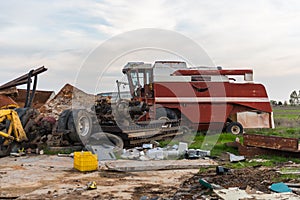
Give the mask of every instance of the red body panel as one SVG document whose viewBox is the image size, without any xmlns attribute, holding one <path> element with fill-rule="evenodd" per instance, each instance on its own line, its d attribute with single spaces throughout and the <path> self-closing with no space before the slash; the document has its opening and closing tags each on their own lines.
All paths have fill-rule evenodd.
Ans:
<svg viewBox="0 0 300 200">
<path fill-rule="evenodd" d="M 205 70 L 190 69 L 186 70 L 179 70 L 175 71 L 172 75 L 186 76 L 199 75 L 238 75 L 253 74 L 253 70 L 250 69 L 246 70 Z"/>
<path fill-rule="evenodd" d="M 191 122 L 197 124 L 216 123 L 220 123 L 224 124 L 229 116 L 238 112 L 249 111 L 259 111 L 271 113 L 272 109 L 264 86 L 260 84 L 248 83 L 215 82 L 162 82 L 153 84 L 154 88 L 155 104 L 170 108 L 176 108 Z"/>
</svg>

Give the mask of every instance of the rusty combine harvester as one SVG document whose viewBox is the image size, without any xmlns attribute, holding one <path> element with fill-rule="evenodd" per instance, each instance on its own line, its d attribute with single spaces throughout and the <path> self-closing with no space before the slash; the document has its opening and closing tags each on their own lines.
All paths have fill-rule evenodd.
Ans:
<svg viewBox="0 0 300 200">
<path fill-rule="evenodd" d="M 234 134 L 241 134 L 245 128 L 274 128 L 272 109 L 264 85 L 253 82 L 253 71 L 244 69 L 230 70 L 223 69 L 220 67 L 200 67 L 188 68 L 185 62 L 169 61 L 156 61 L 154 65 L 141 62 L 130 62 L 124 67 L 122 72 L 127 76 L 128 82 L 121 82 L 117 81 L 118 91 L 116 99 L 112 99 L 107 97 L 101 97 L 97 99 L 92 109 L 95 112 L 79 109 L 65 110 L 58 121 L 58 130 L 66 132 L 69 137 L 74 141 L 79 141 L 86 144 L 93 133 L 100 132 L 110 133 L 122 139 L 127 146 L 133 146 L 145 142 L 162 139 L 166 137 L 172 137 L 191 131 L 189 130 L 204 131 L 210 130 L 230 132 Z M 129 85 L 131 99 L 121 99 L 120 85 Z M 236 80 L 240 77 L 244 77 L 242 81 Z"/>
</svg>

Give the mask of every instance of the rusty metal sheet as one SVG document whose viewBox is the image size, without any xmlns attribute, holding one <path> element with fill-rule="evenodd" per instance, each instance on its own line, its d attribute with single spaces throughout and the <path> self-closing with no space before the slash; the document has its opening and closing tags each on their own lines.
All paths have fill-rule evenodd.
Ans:
<svg viewBox="0 0 300 200">
<path fill-rule="evenodd" d="M 54 96 L 54 91 L 48 91 L 36 90 L 35 95 L 33 99 L 33 102 L 32 107 L 36 109 L 40 108 L 42 106 L 53 96 Z M 20 107 L 23 107 L 25 103 L 26 99 L 26 94 L 27 90 L 25 89 L 18 89 L 18 95 L 15 97 L 12 98 L 18 103 Z"/>
<path fill-rule="evenodd" d="M 280 150 L 263 148 L 246 146 L 240 145 L 239 144 L 238 149 L 239 155 L 242 155 L 248 157 L 253 157 L 261 155 L 275 155 L 279 156 L 288 157 L 300 158 L 300 152 L 294 151 L 284 151 Z"/>
<path fill-rule="evenodd" d="M 298 151 L 298 143 L 299 143 L 298 139 L 292 138 L 288 138 L 273 136 L 269 136 L 253 134 L 245 134 L 243 135 L 244 141 L 244 145 L 247 146 L 258 147 L 272 149 L 287 151 Z"/>
<path fill-rule="evenodd" d="M 11 105 L 18 105 L 16 102 L 9 97 L 4 95 L 0 95 L 0 108 Z"/>
</svg>

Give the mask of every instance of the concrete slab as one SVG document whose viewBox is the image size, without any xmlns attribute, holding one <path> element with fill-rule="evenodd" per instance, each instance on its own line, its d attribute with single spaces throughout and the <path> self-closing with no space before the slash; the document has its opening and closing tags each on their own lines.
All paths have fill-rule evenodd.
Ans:
<svg viewBox="0 0 300 200">
<path fill-rule="evenodd" d="M 136 171 L 147 171 L 160 170 L 181 169 L 198 169 L 201 167 L 215 166 L 218 164 L 214 161 L 209 159 L 198 159 L 196 160 L 167 160 L 145 161 L 140 161 L 124 160 L 120 160 L 105 162 L 106 167 L 110 170 L 115 171 L 129 172 Z"/>
</svg>

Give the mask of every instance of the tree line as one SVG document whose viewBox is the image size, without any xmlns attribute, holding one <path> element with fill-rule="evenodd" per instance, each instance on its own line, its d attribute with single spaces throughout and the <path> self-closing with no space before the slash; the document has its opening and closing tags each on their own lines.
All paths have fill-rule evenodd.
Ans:
<svg viewBox="0 0 300 200">
<path fill-rule="evenodd" d="M 274 106 L 283 106 L 281 105 L 288 106 L 286 105 L 296 106 L 300 105 L 300 90 L 299 90 L 298 94 L 296 90 L 295 90 L 291 92 L 290 97 L 288 103 L 287 101 L 283 101 L 285 102 L 271 100 L 270 103 Z"/>
</svg>

